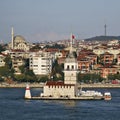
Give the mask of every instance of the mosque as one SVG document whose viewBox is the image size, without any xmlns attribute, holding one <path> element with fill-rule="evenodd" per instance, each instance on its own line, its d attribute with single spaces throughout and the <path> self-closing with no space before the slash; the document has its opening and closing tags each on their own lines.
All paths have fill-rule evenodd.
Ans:
<svg viewBox="0 0 120 120">
<path fill-rule="evenodd" d="M 12 27 L 11 34 L 11 39 L 12 39 L 10 43 L 8 45 L 9 48 L 13 50 L 18 50 L 29 51 L 30 47 L 30 44 L 27 42 L 26 41 L 24 37 L 20 35 L 14 35 L 14 31 Z"/>
</svg>

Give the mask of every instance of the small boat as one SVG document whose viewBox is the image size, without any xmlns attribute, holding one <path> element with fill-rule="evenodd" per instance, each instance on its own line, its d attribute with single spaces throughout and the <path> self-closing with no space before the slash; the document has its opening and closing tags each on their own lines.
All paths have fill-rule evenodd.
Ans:
<svg viewBox="0 0 120 120">
<path fill-rule="evenodd" d="M 110 92 L 105 92 L 104 95 L 104 100 L 111 100 L 112 99 L 111 94 Z"/>
</svg>

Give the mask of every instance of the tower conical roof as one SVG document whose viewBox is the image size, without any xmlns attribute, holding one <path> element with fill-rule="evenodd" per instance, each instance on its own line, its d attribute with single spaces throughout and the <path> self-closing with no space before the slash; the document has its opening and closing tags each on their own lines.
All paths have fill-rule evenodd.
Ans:
<svg viewBox="0 0 120 120">
<path fill-rule="evenodd" d="M 76 59 L 73 53 L 74 52 L 70 52 L 67 57 L 65 61 L 66 62 L 70 63 L 71 62 L 76 62 Z"/>
</svg>

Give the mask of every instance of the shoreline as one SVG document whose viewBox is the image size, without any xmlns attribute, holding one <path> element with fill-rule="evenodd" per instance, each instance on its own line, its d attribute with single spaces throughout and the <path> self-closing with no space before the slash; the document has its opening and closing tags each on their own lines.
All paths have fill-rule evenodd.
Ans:
<svg viewBox="0 0 120 120">
<path fill-rule="evenodd" d="M 81 84 L 83 85 L 78 85 L 78 88 L 120 88 L 120 84 Z M 27 83 L 11 84 L 3 83 L 5 84 L 0 84 L 0 88 L 25 88 Z M 43 88 L 44 84 L 36 83 L 31 83 L 29 84 L 30 88 Z"/>
</svg>

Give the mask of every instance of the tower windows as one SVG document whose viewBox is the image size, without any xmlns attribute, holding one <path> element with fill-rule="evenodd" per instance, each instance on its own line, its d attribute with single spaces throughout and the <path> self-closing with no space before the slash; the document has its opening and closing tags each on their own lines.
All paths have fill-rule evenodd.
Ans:
<svg viewBox="0 0 120 120">
<path fill-rule="evenodd" d="M 72 69 L 73 71 L 74 67 L 72 64 Z"/>
<path fill-rule="evenodd" d="M 67 66 L 67 70 L 69 70 L 70 69 L 68 64 Z"/>
</svg>

